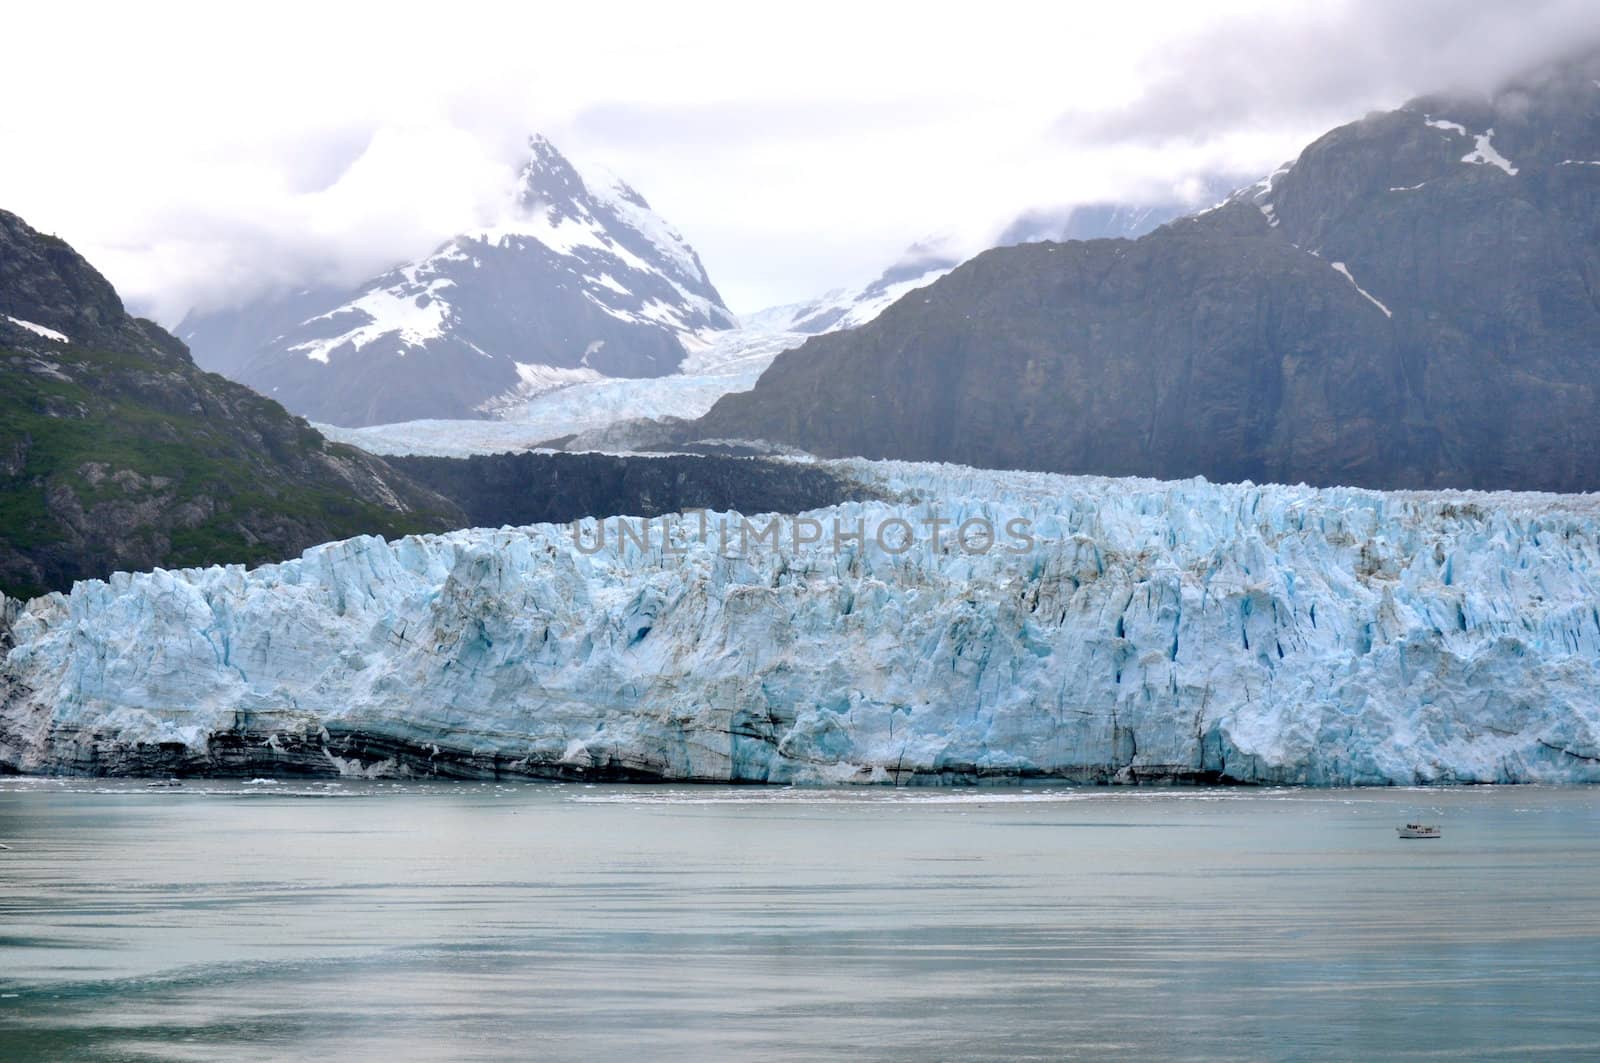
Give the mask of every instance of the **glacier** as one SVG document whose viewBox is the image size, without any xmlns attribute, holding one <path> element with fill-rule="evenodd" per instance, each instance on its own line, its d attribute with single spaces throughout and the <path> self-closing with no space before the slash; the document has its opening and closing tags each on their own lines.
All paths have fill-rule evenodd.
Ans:
<svg viewBox="0 0 1600 1063">
<path fill-rule="evenodd" d="M 1073 477 L 858 460 L 826 465 L 875 487 L 886 501 L 853 502 L 803 515 L 826 534 L 799 535 L 800 519 L 719 514 L 465 531 L 391 541 L 368 537 L 327 544 L 277 565 L 120 574 L 0 611 L 0 767 L 33 774 L 162 772 L 910 784 L 1051 779 L 1079 782 L 1216 782 L 1323 785 L 1600 781 L 1600 500 L 1590 496 L 1356 490 Z M 975 520 L 1027 528 L 1027 537 L 963 543 L 954 525 Z M 778 520 L 776 538 L 718 536 L 730 526 L 767 529 Z M 895 521 L 917 529 L 914 542 L 882 533 Z"/>
<path fill-rule="evenodd" d="M 524 383 L 477 408 L 495 419 L 427 419 L 350 427 L 319 423 L 315 426 L 327 437 L 379 454 L 460 457 L 530 449 L 570 435 L 563 448 L 619 451 L 634 422 L 701 418 L 723 395 L 750 390 L 780 353 L 799 347 L 811 336 L 867 323 L 900 298 L 937 280 L 957 264 L 954 258 L 940 257 L 933 249 L 916 245 L 899 261 L 868 285 L 835 291 L 811 302 L 771 308 L 743 318 L 737 327 L 679 331 L 686 354 L 675 373 L 660 376 L 614 377 L 583 370 L 591 377 L 558 379 L 548 367 L 518 364 Z M 604 187 L 599 179 L 585 180 L 593 188 Z"/>
</svg>

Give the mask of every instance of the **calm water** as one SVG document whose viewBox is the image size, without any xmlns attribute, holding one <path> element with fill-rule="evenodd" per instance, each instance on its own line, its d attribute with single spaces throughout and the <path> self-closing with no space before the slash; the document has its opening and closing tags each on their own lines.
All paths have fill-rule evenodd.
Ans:
<svg viewBox="0 0 1600 1063">
<path fill-rule="evenodd" d="M 0 779 L 0 931 L 0 1057 L 248 1059 L 324 1056 L 386 1060 L 530 1057 L 1043 1058 L 1575 1058 L 1600 1047 L 1600 790 L 1520 788 L 1449 791 L 820 791 L 524 785 L 202 784 L 151 793 L 138 784 Z M 1445 824 L 1443 840 L 1399 842 L 1392 826 L 1420 814 Z"/>
</svg>

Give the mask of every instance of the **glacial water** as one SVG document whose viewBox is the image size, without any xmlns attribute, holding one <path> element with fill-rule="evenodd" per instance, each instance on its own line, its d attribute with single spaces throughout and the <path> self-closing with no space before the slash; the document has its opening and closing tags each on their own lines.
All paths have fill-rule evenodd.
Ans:
<svg viewBox="0 0 1600 1063">
<path fill-rule="evenodd" d="M 835 1058 L 1493 1059 L 1582 1057 L 1600 1046 L 1600 789 L 1532 787 L 1449 790 L 825 790 L 341 782 L 203 783 L 150 791 L 139 782 L 0 779 L 0 1052 L 0 1058 L 174 1059 Z M 1393 826 L 1419 816 L 1444 824 L 1442 840 L 1399 841 Z"/>
</svg>

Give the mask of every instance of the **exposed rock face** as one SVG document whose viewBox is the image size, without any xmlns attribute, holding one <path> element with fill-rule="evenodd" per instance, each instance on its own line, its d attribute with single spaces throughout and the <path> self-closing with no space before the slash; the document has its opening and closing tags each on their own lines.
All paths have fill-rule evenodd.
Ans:
<svg viewBox="0 0 1600 1063">
<path fill-rule="evenodd" d="M 126 568 L 281 560 L 317 543 L 360 533 L 393 535 L 458 526 L 464 518 L 454 506 L 360 450 L 327 442 L 304 422 L 248 389 L 196 369 L 183 345 L 153 323 L 129 317 L 112 287 L 62 240 L 37 233 L 14 215 L 0 211 L 0 591 L 27 596 Z"/>
<path fill-rule="evenodd" d="M 116 576 L 6 609 L 11 647 L 0 669 L 0 767 L 31 772 L 335 773 L 900 783 L 1048 777 L 1084 781 L 1190 780 L 1322 784 L 1600 781 L 1600 616 L 1595 609 L 1600 517 L 1594 498 L 1378 492 L 1078 478 L 852 462 L 833 468 L 901 499 L 815 510 L 821 542 L 782 522 L 775 542 L 762 537 L 768 522 L 713 521 L 704 540 L 693 517 L 626 537 L 551 526 L 328 544 L 284 565 Z M 982 517 L 996 528 L 991 550 L 969 529 L 963 549 L 954 524 Z M 948 521 L 935 545 L 932 517 Z"/>
<path fill-rule="evenodd" d="M 435 418 L 481 418 L 555 387 L 612 377 L 658 377 L 673 373 L 685 356 L 685 338 L 736 325 L 691 246 L 632 187 L 602 170 L 580 171 L 545 138 L 533 138 L 511 215 L 500 224 L 461 234 L 424 260 L 396 267 L 353 290 L 313 289 L 222 312 L 192 316 L 178 327 L 202 364 L 227 373 L 315 421 L 352 427 Z"/>
<path fill-rule="evenodd" d="M 765 438 L 824 454 L 947 460 L 990 467 L 1258 481 L 1577 490 L 1600 485 L 1600 159 L 1600 58 L 1590 57 L 1510 87 L 1491 100 L 1425 99 L 1335 130 L 1307 148 L 1297 161 L 1213 211 L 1174 222 L 1141 239 L 1027 245 L 988 251 L 854 331 L 819 337 L 778 358 L 751 392 L 726 396 L 694 429 L 700 436 Z"/>
</svg>

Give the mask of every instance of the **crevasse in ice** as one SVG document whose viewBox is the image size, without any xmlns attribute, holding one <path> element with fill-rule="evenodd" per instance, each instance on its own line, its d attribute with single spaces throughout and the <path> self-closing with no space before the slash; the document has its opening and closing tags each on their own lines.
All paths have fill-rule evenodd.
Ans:
<svg viewBox="0 0 1600 1063">
<path fill-rule="evenodd" d="M 10 608 L 12 643 L 0 683 L 0 763 L 24 771 L 121 771 L 157 763 L 258 772 L 293 754 L 298 770 L 407 774 L 511 773 L 820 783 L 950 781 L 1048 776 L 1082 780 L 1210 779 L 1311 784 L 1600 780 L 1600 503 L 1588 496 L 1399 492 L 1068 477 L 897 463 L 839 462 L 838 470 L 880 485 L 897 501 L 847 504 L 808 515 L 822 531 L 781 518 L 777 541 L 744 534 L 737 514 L 653 521 L 647 547 L 609 521 L 601 548 L 594 527 L 542 526 L 324 544 L 283 565 L 118 575 Z M 954 525 L 982 516 L 997 532 L 993 547 L 955 541 Z"/>
</svg>

